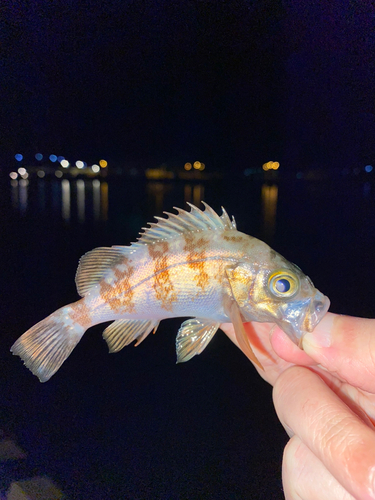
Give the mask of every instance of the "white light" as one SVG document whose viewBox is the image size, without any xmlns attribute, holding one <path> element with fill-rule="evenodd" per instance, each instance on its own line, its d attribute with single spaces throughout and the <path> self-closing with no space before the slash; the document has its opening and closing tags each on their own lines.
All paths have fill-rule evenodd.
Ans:
<svg viewBox="0 0 375 500">
<path fill-rule="evenodd" d="M 82 169 L 84 166 L 84 162 L 81 161 L 81 160 L 77 160 L 79 161 L 75 161 L 77 162 L 75 163 L 78 169 Z"/>
<path fill-rule="evenodd" d="M 12 180 L 16 180 L 18 176 L 17 172 L 10 172 L 10 174 L 9 175 Z"/>
<path fill-rule="evenodd" d="M 26 169 L 22 167 L 21 166 L 18 170 L 18 173 L 22 176 L 26 173 Z"/>
<path fill-rule="evenodd" d="M 21 176 L 23 179 L 27 179 L 29 176 L 29 175 L 26 171 L 23 175 L 22 173 Z"/>
<path fill-rule="evenodd" d="M 55 176 L 58 178 L 60 178 L 64 175 L 63 174 L 60 170 L 56 170 L 55 172 Z"/>
<path fill-rule="evenodd" d="M 68 168 L 70 164 L 69 163 L 66 159 L 63 159 L 60 163 L 63 168 Z"/>
<path fill-rule="evenodd" d="M 99 165 L 94 164 L 91 168 L 94 173 L 98 173 L 100 170 L 100 169 Z"/>
<path fill-rule="evenodd" d="M 43 178 L 45 176 L 45 172 L 43 170 L 39 170 L 37 173 L 37 175 L 39 178 Z"/>
</svg>

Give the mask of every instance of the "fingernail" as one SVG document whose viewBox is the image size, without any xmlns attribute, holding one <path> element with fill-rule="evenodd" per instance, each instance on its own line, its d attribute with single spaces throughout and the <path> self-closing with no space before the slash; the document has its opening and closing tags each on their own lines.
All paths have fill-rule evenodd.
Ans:
<svg viewBox="0 0 375 500">
<path fill-rule="evenodd" d="M 332 337 L 333 323 L 334 315 L 327 314 L 315 328 L 312 332 L 308 332 L 303 338 L 303 346 L 304 350 L 308 350 L 308 348 L 315 349 L 326 348 L 331 346 L 332 342 Z"/>
</svg>

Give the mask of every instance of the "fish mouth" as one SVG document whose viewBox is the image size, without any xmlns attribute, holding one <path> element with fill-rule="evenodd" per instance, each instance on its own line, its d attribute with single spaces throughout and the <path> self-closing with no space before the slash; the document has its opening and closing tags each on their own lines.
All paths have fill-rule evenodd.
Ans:
<svg viewBox="0 0 375 500">
<path fill-rule="evenodd" d="M 318 290 L 314 297 L 306 301 L 300 302 L 296 308 L 296 304 L 292 307 L 285 310 L 280 326 L 289 337 L 295 344 L 300 345 L 302 339 L 307 332 L 312 332 L 327 312 L 330 306 L 330 300 L 320 292 Z"/>
</svg>

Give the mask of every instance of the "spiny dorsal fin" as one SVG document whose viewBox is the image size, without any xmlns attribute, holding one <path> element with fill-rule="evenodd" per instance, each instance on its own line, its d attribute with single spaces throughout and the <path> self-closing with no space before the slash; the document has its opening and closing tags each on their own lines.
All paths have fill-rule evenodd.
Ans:
<svg viewBox="0 0 375 500">
<path fill-rule="evenodd" d="M 220 217 L 211 207 L 204 202 L 202 202 L 205 206 L 204 212 L 188 202 L 188 204 L 191 208 L 190 212 L 174 207 L 178 213 L 176 214 L 164 212 L 169 218 L 164 218 L 156 217 L 158 223 L 150 223 L 148 228 L 143 228 L 144 230 L 137 242 L 133 246 L 149 244 L 154 242 L 173 238 L 187 232 L 195 231 L 214 230 L 219 230 L 223 231 L 236 229 L 236 225 L 234 219 L 231 221 L 226 211 L 222 208 L 223 213 Z"/>
<path fill-rule="evenodd" d="M 121 262 L 125 256 L 129 256 L 135 250 L 131 247 L 113 246 L 111 247 L 99 247 L 88 252 L 81 257 L 77 270 L 75 279 L 78 293 L 82 298 L 86 295 L 92 287 L 96 285 L 115 264 Z"/>
</svg>

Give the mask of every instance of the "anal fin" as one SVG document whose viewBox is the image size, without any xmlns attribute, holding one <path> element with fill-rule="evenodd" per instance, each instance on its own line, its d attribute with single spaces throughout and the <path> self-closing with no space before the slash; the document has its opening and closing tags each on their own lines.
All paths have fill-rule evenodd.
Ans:
<svg viewBox="0 0 375 500">
<path fill-rule="evenodd" d="M 219 322 L 215 322 L 205 319 L 192 318 L 183 322 L 178 332 L 176 339 L 176 343 L 177 363 L 184 362 L 189 360 L 196 355 L 199 354 L 203 351 L 214 335 L 219 327 L 220 323 Z"/>
<path fill-rule="evenodd" d="M 139 345 L 147 336 L 150 332 L 158 327 L 159 321 L 157 320 L 134 320 L 123 319 L 115 321 L 104 330 L 103 337 L 106 341 L 108 345 L 110 353 L 118 352 L 124 347 L 137 339 L 136 345 Z"/>
</svg>

